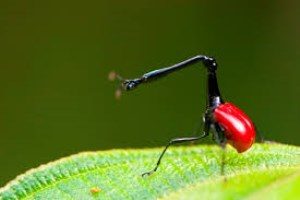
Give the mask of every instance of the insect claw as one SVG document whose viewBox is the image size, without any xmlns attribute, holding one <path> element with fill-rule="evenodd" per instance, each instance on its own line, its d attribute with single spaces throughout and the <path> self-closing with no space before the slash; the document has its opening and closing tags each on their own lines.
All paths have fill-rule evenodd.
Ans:
<svg viewBox="0 0 300 200">
<path fill-rule="evenodd" d="M 152 175 L 155 171 L 153 169 L 152 171 L 146 172 L 141 175 L 143 178 L 147 176 L 148 176 Z"/>
</svg>

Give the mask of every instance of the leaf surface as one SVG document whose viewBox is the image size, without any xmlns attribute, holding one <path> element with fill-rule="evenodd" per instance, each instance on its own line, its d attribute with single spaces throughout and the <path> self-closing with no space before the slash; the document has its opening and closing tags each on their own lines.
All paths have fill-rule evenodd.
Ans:
<svg viewBox="0 0 300 200">
<path fill-rule="evenodd" d="M 58 160 L 31 170 L 13 180 L 0 190 L 0 200 L 21 199 L 31 200 L 46 199 L 72 199 L 76 200 L 95 199 L 197 199 L 200 197 L 214 199 L 238 199 L 243 198 L 256 199 L 263 196 L 271 198 L 280 194 L 287 199 L 299 196 L 299 191 L 295 188 L 299 188 L 300 160 L 300 147 L 277 144 L 255 144 L 252 149 L 245 153 L 241 154 L 236 153 L 232 148 L 227 148 L 225 156 L 225 167 L 224 176 L 221 176 L 221 157 L 224 152 L 217 146 L 208 146 L 202 145 L 182 147 L 172 147 L 166 154 L 158 171 L 149 177 L 141 178 L 142 173 L 153 168 L 162 148 L 148 149 L 116 150 L 81 153 Z"/>
</svg>

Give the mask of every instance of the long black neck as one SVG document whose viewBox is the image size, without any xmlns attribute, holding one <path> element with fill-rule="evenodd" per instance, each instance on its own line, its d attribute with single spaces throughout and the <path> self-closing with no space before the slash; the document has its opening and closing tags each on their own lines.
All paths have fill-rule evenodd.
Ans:
<svg viewBox="0 0 300 200">
<path fill-rule="evenodd" d="M 135 88 L 139 85 L 143 83 L 145 83 L 158 79 L 167 75 L 173 72 L 178 71 L 189 66 L 198 62 L 202 62 L 205 66 L 207 69 L 207 89 L 207 95 L 208 97 L 207 102 L 207 106 L 211 107 L 215 107 L 222 103 L 223 103 L 218 86 L 216 74 L 217 67 L 217 63 L 215 59 L 207 56 L 202 55 L 198 55 L 198 56 L 193 57 L 184 61 L 171 66 L 156 70 L 147 73 L 140 77 L 140 78 L 125 80 L 122 84 L 124 90 L 131 90 Z"/>
<path fill-rule="evenodd" d="M 223 103 L 219 89 L 217 80 L 216 71 L 214 70 L 208 70 L 207 79 L 207 106 L 211 107 L 215 107 L 222 103 Z"/>
</svg>

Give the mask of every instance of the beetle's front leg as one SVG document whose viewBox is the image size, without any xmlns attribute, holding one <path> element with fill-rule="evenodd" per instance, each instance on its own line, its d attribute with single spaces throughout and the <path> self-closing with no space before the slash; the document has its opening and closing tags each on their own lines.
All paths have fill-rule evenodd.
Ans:
<svg viewBox="0 0 300 200">
<path fill-rule="evenodd" d="M 160 155 L 156 164 L 156 165 L 153 170 L 146 172 L 142 174 L 143 177 L 146 176 L 150 175 L 157 171 L 158 168 L 161 162 L 161 161 L 167 150 L 171 145 L 181 143 L 187 142 L 191 142 L 199 140 L 204 138 L 208 136 L 209 134 L 210 127 L 211 125 L 209 120 L 205 120 L 204 123 L 204 128 L 203 133 L 201 136 L 191 137 L 187 137 L 177 138 L 171 139 L 165 147 L 161 154 Z"/>
</svg>

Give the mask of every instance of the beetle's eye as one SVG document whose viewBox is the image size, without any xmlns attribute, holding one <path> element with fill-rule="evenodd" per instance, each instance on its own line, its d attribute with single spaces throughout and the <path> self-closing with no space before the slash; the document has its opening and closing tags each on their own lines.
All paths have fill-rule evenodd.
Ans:
<svg viewBox="0 0 300 200">
<path fill-rule="evenodd" d="M 125 80 L 122 84 L 124 90 L 131 90 L 135 88 L 136 87 L 138 82 L 137 82 L 134 80 Z"/>
<path fill-rule="evenodd" d="M 217 63 L 215 59 L 213 58 L 208 57 L 210 58 L 208 58 L 207 56 L 207 59 L 203 61 L 204 65 L 211 70 L 216 70 L 217 68 Z"/>
</svg>

